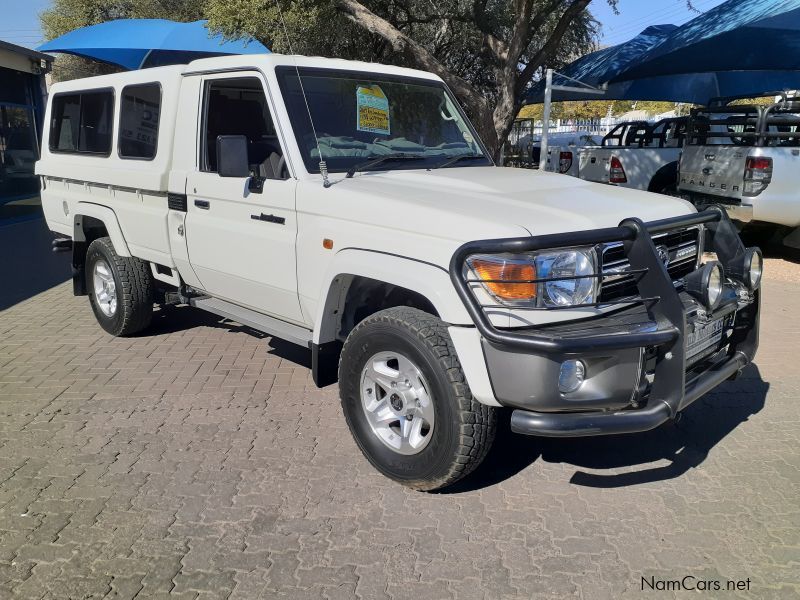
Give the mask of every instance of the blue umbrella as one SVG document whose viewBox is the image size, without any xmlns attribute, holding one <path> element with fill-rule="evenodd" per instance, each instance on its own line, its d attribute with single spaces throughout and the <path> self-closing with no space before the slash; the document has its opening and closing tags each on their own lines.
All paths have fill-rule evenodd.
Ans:
<svg viewBox="0 0 800 600">
<path fill-rule="evenodd" d="M 712 99 L 756 97 L 789 90 L 800 89 L 800 71 L 754 70 L 756 71 L 726 71 L 704 72 L 648 77 L 609 84 L 605 95 L 598 99 L 647 100 L 682 102 L 707 105 Z"/>
<path fill-rule="evenodd" d="M 703 73 L 727 71 L 800 71 L 800 0 L 728 0 L 674 30 L 661 42 L 623 72 L 613 77 L 612 82 L 688 73 Z M 791 81 L 797 81 L 793 75 Z"/>
<path fill-rule="evenodd" d="M 677 26 L 666 24 L 649 27 L 627 42 L 590 53 L 576 60 L 554 75 L 554 83 L 562 85 L 574 85 L 568 78 L 596 87 L 609 81 L 638 60 L 641 56 L 664 40 Z M 545 82 L 539 81 L 530 88 L 526 96 L 526 103 L 535 103 L 544 101 Z M 553 101 L 592 99 L 583 94 L 555 90 L 552 95 Z"/>
<path fill-rule="evenodd" d="M 74 30 L 39 46 L 38 51 L 68 53 L 117 65 L 130 70 L 162 65 L 187 63 L 195 59 L 209 56 L 269 53 L 268 49 L 260 43 L 250 40 L 225 41 L 221 35 L 212 35 L 207 28 L 207 21 L 184 23 L 158 19 L 120 19 Z"/>
<path fill-rule="evenodd" d="M 763 15 L 771 15 L 766 22 L 790 24 L 792 15 L 800 15 L 800 0 L 731 0 L 682 26 L 662 25 L 648 28 L 630 41 L 583 56 L 562 70 L 563 74 L 596 87 L 606 87 L 603 96 L 591 96 L 574 91 L 553 91 L 553 100 L 654 100 L 706 104 L 714 98 L 751 97 L 785 90 L 800 89 L 800 50 L 788 52 L 789 44 L 800 41 L 800 31 L 793 33 L 794 42 L 786 29 L 775 39 L 782 39 L 786 54 L 780 58 L 766 48 L 773 42 L 764 41 L 768 34 L 762 32 L 757 42 L 721 42 L 715 38 L 721 47 L 717 52 L 691 45 L 687 32 L 692 32 L 699 37 L 716 36 L 721 29 L 738 36 L 731 28 L 737 23 L 742 24 L 746 14 L 763 24 Z M 544 84 L 540 82 L 531 87 L 526 97 L 526 103 L 543 102 Z M 566 79 L 554 74 L 554 83 L 578 87 Z M 690 44 L 690 49 L 686 55 L 678 42 Z M 720 10 L 729 7 L 734 12 Z M 738 52 L 747 56 L 735 57 Z"/>
</svg>

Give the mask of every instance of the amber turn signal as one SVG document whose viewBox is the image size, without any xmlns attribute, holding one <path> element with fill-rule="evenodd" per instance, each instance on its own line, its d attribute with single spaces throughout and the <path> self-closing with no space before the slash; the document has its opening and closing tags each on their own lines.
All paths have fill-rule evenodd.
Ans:
<svg viewBox="0 0 800 600">
<path fill-rule="evenodd" d="M 333 248 L 333 240 L 328 238 L 324 238 L 322 243 L 323 247 L 324 248 L 329 250 Z"/>
<path fill-rule="evenodd" d="M 483 285 L 496 297 L 508 301 L 527 301 L 536 298 L 536 284 L 531 282 L 536 279 L 536 270 L 534 264 L 529 262 L 509 261 L 502 258 L 474 257 L 468 260 L 471 268 L 482 281 Z"/>
</svg>

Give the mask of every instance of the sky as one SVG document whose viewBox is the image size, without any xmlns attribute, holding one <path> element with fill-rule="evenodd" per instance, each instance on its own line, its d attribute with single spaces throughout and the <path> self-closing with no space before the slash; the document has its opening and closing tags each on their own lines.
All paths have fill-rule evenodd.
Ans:
<svg viewBox="0 0 800 600">
<path fill-rule="evenodd" d="M 616 16 L 606 0 L 591 0 L 590 9 L 602 26 L 601 45 L 615 45 L 629 40 L 650 25 L 671 24 L 680 25 L 690 20 L 700 13 L 688 9 L 687 0 L 618 0 L 617 8 L 620 13 Z M 725 0 L 691 0 L 692 5 L 697 11 L 704 12 L 722 3 Z"/>
<path fill-rule="evenodd" d="M 686 0 L 618 0 L 619 15 L 615 15 L 605 0 L 593 0 L 590 9 L 603 26 L 601 44 L 606 45 L 614 45 L 628 40 L 650 25 L 670 23 L 681 24 L 691 19 L 697 14 L 688 9 Z M 0 40 L 28 47 L 34 47 L 43 42 L 37 14 L 50 5 L 50 0 L 0 0 Z M 704 11 L 722 3 L 723 0 L 692 0 L 692 4 L 700 11 Z"/>
</svg>

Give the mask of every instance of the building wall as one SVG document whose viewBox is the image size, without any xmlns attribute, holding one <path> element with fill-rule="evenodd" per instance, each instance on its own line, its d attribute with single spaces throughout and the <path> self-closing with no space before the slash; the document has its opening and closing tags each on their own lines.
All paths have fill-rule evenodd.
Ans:
<svg viewBox="0 0 800 600">
<path fill-rule="evenodd" d="M 28 205 L 23 209 L 14 204 L 39 194 L 39 182 L 34 173 L 34 163 L 38 159 L 45 105 L 45 74 L 48 64 L 31 56 L 26 49 L 18 50 L 0 47 L 0 222 L 4 216 L 28 213 L 32 210 Z"/>
</svg>

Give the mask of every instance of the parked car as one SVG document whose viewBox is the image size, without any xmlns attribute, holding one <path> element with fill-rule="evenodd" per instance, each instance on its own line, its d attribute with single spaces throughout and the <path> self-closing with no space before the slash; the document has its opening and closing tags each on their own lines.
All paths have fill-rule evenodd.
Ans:
<svg viewBox="0 0 800 600">
<path fill-rule="evenodd" d="M 74 293 L 87 296 L 100 326 L 114 336 L 134 335 L 148 328 L 156 304 L 188 304 L 310 349 L 313 378 L 320 386 L 338 380 L 343 414 L 359 448 L 380 472 L 415 489 L 434 490 L 458 481 L 482 462 L 494 439 L 499 408 L 512 408 L 511 427 L 517 433 L 564 437 L 647 431 L 671 419 L 700 396 L 736 374 L 752 360 L 758 344 L 760 251 L 743 246 L 724 210 L 697 211 L 686 201 L 528 170 L 497 168 L 444 81 L 427 72 L 358 62 L 271 54 L 207 58 L 186 65 L 147 69 L 55 84 L 49 95 L 41 161 L 35 167 L 43 182 L 42 199 L 48 226 L 60 235 L 53 247 L 72 252 Z M 706 230 L 719 261 L 702 262 L 699 250 Z"/>
<path fill-rule="evenodd" d="M 545 167 L 545 171 L 569 175 L 578 177 L 578 153 L 585 146 L 598 144 L 595 140 L 595 135 L 589 132 L 576 132 L 572 134 L 557 134 L 550 136 L 548 146 Z"/>
<path fill-rule="evenodd" d="M 782 237 L 785 244 L 800 249 L 800 199 L 796 190 L 800 184 L 800 104 L 795 102 L 781 102 L 767 107 L 754 105 L 722 106 L 692 110 L 686 144 L 680 163 L 679 192 L 699 206 L 720 203 L 725 206 L 731 217 L 743 223 L 768 226 Z"/>
<path fill-rule="evenodd" d="M 672 195 L 676 194 L 678 163 L 685 135 L 687 117 L 662 119 L 653 125 L 643 121 L 621 124 L 614 128 L 604 137 L 600 146 L 588 146 L 580 150 L 578 176 L 586 180 Z"/>
</svg>

